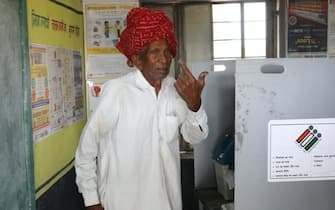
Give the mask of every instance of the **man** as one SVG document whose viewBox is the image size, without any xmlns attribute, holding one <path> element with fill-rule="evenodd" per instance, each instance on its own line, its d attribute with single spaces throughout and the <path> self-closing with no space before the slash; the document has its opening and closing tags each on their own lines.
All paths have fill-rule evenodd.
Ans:
<svg viewBox="0 0 335 210">
<path fill-rule="evenodd" d="M 109 21 L 104 21 L 104 32 L 105 38 L 109 38 L 109 30 L 110 28 Z"/>
<path fill-rule="evenodd" d="M 176 53 L 176 40 L 173 30 L 173 25 L 162 11 L 153 11 L 143 8 L 134 8 L 127 14 L 127 27 L 122 33 L 117 47 L 128 59 L 128 65 L 136 67 L 137 70 L 117 79 L 111 80 L 104 85 L 101 101 L 83 131 L 76 154 L 75 165 L 77 176 L 76 180 L 80 191 L 83 195 L 88 210 L 181 210 L 180 162 L 179 151 L 178 131 L 180 130 L 185 140 L 191 143 L 197 143 L 207 137 L 208 131 L 206 114 L 202 108 L 200 95 L 204 86 L 205 72 L 201 73 L 198 79 L 194 78 L 186 65 L 181 62 L 180 64 L 183 71 L 176 81 L 168 75 L 171 62 Z"/>
</svg>

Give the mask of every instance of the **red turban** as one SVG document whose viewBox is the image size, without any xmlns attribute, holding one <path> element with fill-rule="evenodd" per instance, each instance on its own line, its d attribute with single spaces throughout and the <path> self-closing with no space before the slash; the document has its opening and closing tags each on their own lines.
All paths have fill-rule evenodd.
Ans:
<svg viewBox="0 0 335 210">
<path fill-rule="evenodd" d="M 122 53 L 129 59 L 130 59 L 132 55 L 137 54 L 141 50 L 147 45 L 155 41 L 162 39 L 166 39 L 171 49 L 171 52 L 174 58 L 176 54 L 177 43 L 175 35 L 173 31 L 173 24 L 163 11 L 160 10 L 152 11 L 146 8 L 141 7 L 137 7 L 130 10 L 127 16 L 126 21 L 127 27 L 121 32 L 120 40 L 115 47 Z"/>
</svg>

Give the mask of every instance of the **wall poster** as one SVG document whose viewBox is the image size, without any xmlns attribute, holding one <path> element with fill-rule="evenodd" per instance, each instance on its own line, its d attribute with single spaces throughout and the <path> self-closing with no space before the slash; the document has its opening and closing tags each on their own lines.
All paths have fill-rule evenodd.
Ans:
<svg viewBox="0 0 335 210">
<path fill-rule="evenodd" d="M 328 57 L 333 58 L 335 58 L 335 0 L 329 0 L 328 11 Z"/>
<path fill-rule="evenodd" d="M 126 64 L 126 58 L 114 47 L 119 40 L 120 35 L 122 31 L 126 26 L 126 15 L 130 9 L 137 6 L 138 2 L 126 2 L 128 3 L 94 4 L 86 4 L 84 13 L 85 19 L 85 42 L 87 74 L 88 78 L 106 77 L 127 74 L 131 69 Z"/>
<path fill-rule="evenodd" d="M 83 75 L 82 64 L 82 57 L 79 51 L 62 48 L 51 47 L 44 45 L 31 44 L 30 49 L 31 77 L 32 95 L 32 106 L 33 136 L 34 142 L 42 139 L 54 133 L 65 126 L 69 125 L 78 120 L 83 118 L 84 108 L 83 88 L 82 86 L 83 82 L 82 73 Z"/>
<path fill-rule="evenodd" d="M 307 58 L 312 57 L 327 57 L 327 47 L 328 13 L 328 0 L 289 0 L 288 7 L 288 57 L 303 57 Z"/>
<path fill-rule="evenodd" d="M 34 141 L 40 139 L 44 138 L 50 134 L 50 113 L 49 109 L 50 105 L 49 91 L 49 87 L 47 63 L 47 48 L 40 46 L 30 46 L 31 83 L 31 89 L 32 111 L 32 123 L 33 137 Z"/>
<path fill-rule="evenodd" d="M 79 22 L 70 18 L 66 19 L 59 18 L 59 14 L 52 16 L 48 13 L 42 12 L 43 4 L 38 4 L 33 9 L 29 10 L 29 32 L 34 41 L 30 41 L 30 53 L 32 105 L 33 139 L 35 143 L 53 134 L 62 128 L 84 118 L 84 102 L 83 69 L 82 65 L 83 61 L 83 57 L 80 48 L 76 47 L 82 42 L 82 30 Z"/>
</svg>

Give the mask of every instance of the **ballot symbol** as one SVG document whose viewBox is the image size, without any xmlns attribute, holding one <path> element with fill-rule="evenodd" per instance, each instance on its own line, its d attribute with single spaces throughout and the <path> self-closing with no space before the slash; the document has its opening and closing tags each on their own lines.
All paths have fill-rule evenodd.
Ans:
<svg viewBox="0 0 335 210">
<path fill-rule="evenodd" d="M 312 125 L 309 125 L 307 129 L 303 132 L 301 134 L 296 140 L 296 143 L 304 150 L 308 152 L 312 150 L 321 139 L 322 134 Z"/>
</svg>

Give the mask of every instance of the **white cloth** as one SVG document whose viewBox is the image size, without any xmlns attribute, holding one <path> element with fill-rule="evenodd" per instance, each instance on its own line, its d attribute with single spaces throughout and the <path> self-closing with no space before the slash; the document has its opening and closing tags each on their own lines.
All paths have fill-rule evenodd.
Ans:
<svg viewBox="0 0 335 210">
<path fill-rule="evenodd" d="M 101 203 L 106 210 L 182 210 L 181 196 L 180 163 L 178 134 L 179 128 L 185 140 L 191 143 L 197 143 L 206 138 L 208 133 L 207 116 L 202 107 L 195 113 L 188 109 L 185 102 L 180 98 L 173 85 L 175 80 L 169 77 L 163 80 L 161 88 L 157 97 L 154 89 L 145 79 L 140 71 L 136 70 L 120 78 L 109 81 L 103 88 L 102 98 L 97 108 L 83 130 L 75 158 L 76 180 L 79 190 L 83 195 L 86 206 Z"/>
</svg>

